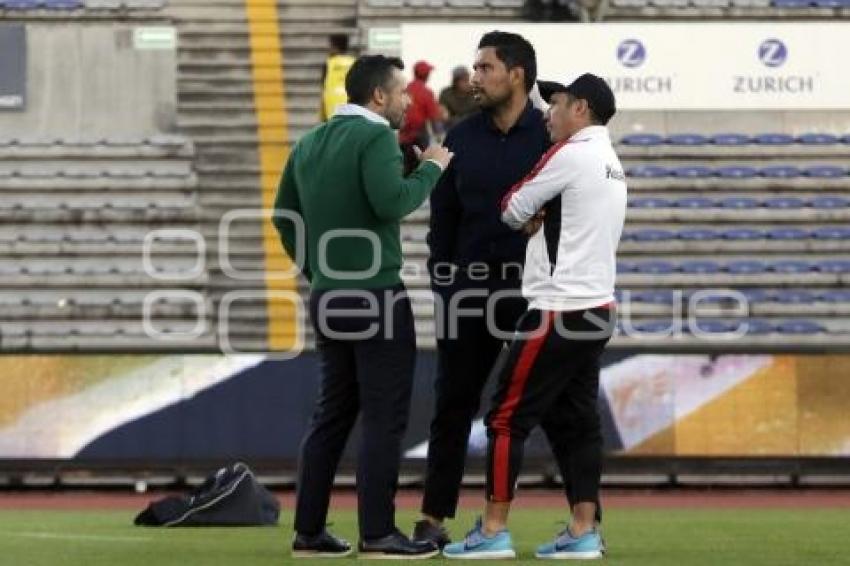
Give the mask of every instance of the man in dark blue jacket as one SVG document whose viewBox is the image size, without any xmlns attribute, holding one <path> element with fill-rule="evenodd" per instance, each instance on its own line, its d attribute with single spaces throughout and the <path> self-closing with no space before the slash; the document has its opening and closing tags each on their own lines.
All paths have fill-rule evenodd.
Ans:
<svg viewBox="0 0 850 566">
<path fill-rule="evenodd" d="M 509 188 L 529 174 L 550 144 L 543 114 L 529 102 L 529 94 L 536 80 L 536 57 L 532 45 L 519 35 L 492 31 L 481 38 L 472 77 L 473 95 L 482 110 L 454 126 L 444 143 L 456 155 L 432 193 L 430 230 L 428 240 L 430 250 L 429 269 L 437 303 L 438 361 L 435 414 L 431 425 L 426 484 L 422 506 L 423 520 L 417 523 L 413 538 L 445 544 L 448 540 L 441 522 L 455 515 L 472 421 L 478 412 L 482 391 L 492 367 L 528 305 L 520 293 L 527 237 L 506 227 L 501 221 L 499 203 Z M 500 333 L 487 325 L 487 299 L 491 302 L 494 322 Z"/>
</svg>

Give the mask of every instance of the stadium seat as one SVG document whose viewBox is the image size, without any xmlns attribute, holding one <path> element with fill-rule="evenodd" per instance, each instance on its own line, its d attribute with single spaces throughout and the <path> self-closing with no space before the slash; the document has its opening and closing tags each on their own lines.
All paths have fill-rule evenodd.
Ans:
<svg viewBox="0 0 850 566">
<path fill-rule="evenodd" d="M 758 144 L 765 145 L 788 145 L 792 144 L 796 141 L 793 136 L 787 134 L 775 133 L 762 133 L 764 134 L 759 134 L 754 137 L 754 141 Z"/>
<path fill-rule="evenodd" d="M 770 334 L 775 331 L 775 326 L 765 320 L 757 319 L 746 319 L 741 322 L 744 327 L 748 335 L 761 335 Z"/>
<path fill-rule="evenodd" d="M 77 9 L 82 7 L 82 0 L 45 0 L 45 7 L 49 9 L 68 10 Z"/>
<path fill-rule="evenodd" d="M 810 235 L 808 231 L 796 228 L 775 228 L 767 231 L 766 235 L 768 239 L 777 240 L 804 240 L 808 239 Z"/>
<path fill-rule="evenodd" d="M 711 199 L 703 197 L 687 197 L 675 201 L 675 205 L 679 208 L 688 209 L 708 209 L 716 207 L 716 202 Z"/>
<path fill-rule="evenodd" d="M 771 198 L 764 201 L 763 204 L 766 208 L 773 209 L 800 209 L 805 207 L 805 201 L 799 198 L 793 197 L 778 197 L 776 198 Z"/>
<path fill-rule="evenodd" d="M 522 8 L 525 4 L 525 0 L 488 0 L 489 5 L 493 7 L 500 8 Z"/>
<path fill-rule="evenodd" d="M 815 229 L 811 234 L 815 239 L 838 240 L 846 240 L 850 239 L 850 228 L 839 226 L 828 226 Z"/>
<path fill-rule="evenodd" d="M 760 172 L 761 176 L 772 178 L 795 178 L 801 175 L 799 168 L 792 166 L 769 166 L 761 169 Z"/>
<path fill-rule="evenodd" d="M 709 140 L 705 136 L 697 134 L 677 134 L 668 136 L 666 143 L 678 146 L 697 146 L 706 144 Z"/>
<path fill-rule="evenodd" d="M 836 144 L 840 141 L 838 137 L 830 134 L 816 134 L 804 134 L 797 137 L 797 142 L 806 145 L 831 145 Z"/>
<path fill-rule="evenodd" d="M 841 141 L 846 144 L 850 144 L 850 134 L 845 134 L 847 135 L 842 136 Z"/>
<path fill-rule="evenodd" d="M 725 167 L 721 167 L 715 170 L 715 174 L 722 178 L 744 179 L 751 178 L 755 178 L 758 173 L 757 169 L 747 166 L 727 166 Z"/>
<path fill-rule="evenodd" d="M 850 7 L 850 0 L 813 0 L 814 6 L 820 8 L 846 8 Z"/>
<path fill-rule="evenodd" d="M 628 206 L 632 208 L 645 209 L 670 208 L 674 205 L 670 200 L 654 197 L 648 197 L 646 198 L 637 198 L 629 200 Z"/>
<path fill-rule="evenodd" d="M 731 274 L 741 275 L 758 274 L 765 273 L 767 270 L 767 266 L 764 262 L 755 260 L 734 260 L 736 261 L 731 261 L 726 264 L 726 271 Z"/>
<path fill-rule="evenodd" d="M 69 178 L 96 178 L 104 175 L 103 169 L 96 165 L 85 165 L 81 163 L 80 164 L 66 165 L 62 170 L 62 175 Z"/>
<path fill-rule="evenodd" d="M 662 178 L 667 177 L 671 174 L 668 168 L 650 165 L 648 166 L 638 166 L 627 169 L 627 174 L 629 177 L 640 178 Z"/>
<path fill-rule="evenodd" d="M 111 9 L 116 10 L 121 8 L 122 4 L 122 0 L 85 0 L 86 8 L 95 10 L 100 9 Z"/>
<path fill-rule="evenodd" d="M 809 0 L 773 0 L 773 6 L 779 8 L 791 8 L 789 9 L 807 8 L 811 6 L 812 2 Z"/>
<path fill-rule="evenodd" d="M 751 304 L 756 303 L 762 303 L 772 299 L 772 294 L 763 289 L 751 288 L 737 290 L 743 295 L 747 302 Z"/>
<path fill-rule="evenodd" d="M 683 273 L 694 274 L 714 274 L 719 273 L 721 269 L 718 263 L 711 261 L 703 261 L 693 261 L 683 262 L 680 266 L 680 268 Z"/>
<path fill-rule="evenodd" d="M 741 323 L 720 320 L 708 319 L 698 319 L 693 321 L 693 326 L 690 327 L 691 332 L 698 330 L 699 332 L 713 334 L 721 334 L 734 332 L 741 327 Z"/>
<path fill-rule="evenodd" d="M 650 5 L 662 8 L 686 8 L 689 4 L 689 0 L 650 0 Z"/>
<path fill-rule="evenodd" d="M 649 229 L 642 230 L 637 230 L 632 233 L 632 238 L 636 241 L 666 241 L 675 239 L 675 234 L 669 230 Z"/>
<path fill-rule="evenodd" d="M 49 147 L 61 142 L 62 141 L 55 136 L 45 135 L 32 135 L 34 136 L 23 137 L 19 139 L 18 144 L 24 147 Z"/>
<path fill-rule="evenodd" d="M 664 261 L 648 261 L 646 262 L 638 263 L 634 266 L 637 273 L 646 274 L 656 274 L 660 275 L 667 274 L 671 274 L 676 272 L 676 266 L 672 263 Z"/>
<path fill-rule="evenodd" d="M 726 134 L 718 134 L 711 137 L 710 141 L 714 144 L 724 146 L 739 146 L 748 145 L 753 142 L 750 137 L 742 134 L 728 133 Z"/>
<path fill-rule="evenodd" d="M 691 0 L 692 5 L 697 8 L 727 8 L 730 4 L 730 0 Z"/>
<path fill-rule="evenodd" d="M 664 138 L 662 136 L 654 134 L 632 134 L 624 136 L 621 140 L 621 143 L 625 145 L 642 146 L 656 146 L 660 145 L 664 142 Z"/>
<path fill-rule="evenodd" d="M 819 209 L 829 209 L 844 208 L 850 206 L 850 199 L 834 196 L 825 196 L 823 197 L 817 197 L 811 200 L 809 203 L 811 207 Z"/>
<path fill-rule="evenodd" d="M 776 330 L 780 333 L 785 334 L 816 334 L 825 332 L 826 330 L 823 326 L 816 322 L 805 320 L 794 320 L 792 321 L 785 321 L 780 323 L 776 326 Z"/>
<path fill-rule="evenodd" d="M 612 0 L 612 6 L 619 8 L 641 8 L 646 7 L 650 4 L 648 0 Z"/>
<path fill-rule="evenodd" d="M 828 290 L 817 292 L 817 300 L 832 303 L 839 303 L 850 302 L 850 289 L 832 289 Z"/>
<path fill-rule="evenodd" d="M 42 0 L 5 0 L 1 3 L 6 9 L 13 10 L 27 10 L 40 8 L 43 3 Z"/>
<path fill-rule="evenodd" d="M 813 266 L 811 263 L 805 261 L 795 260 L 784 260 L 775 262 L 768 265 L 768 270 L 778 273 L 786 273 L 793 274 L 806 273 L 812 270 Z"/>
<path fill-rule="evenodd" d="M 773 295 L 773 299 L 777 302 L 783 304 L 812 304 L 815 300 L 815 295 L 809 291 L 796 289 L 794 290 L 786 290 L 779 290 Z"/>
<path fill-rule="evenodd" d="M 687 230 L 682 230 L 677 233 L 678 239 L 689 241 L 709 241 L 718 239 L 719 235 L 716 231 L 708 229 L 685 229 Z"/>
<path fill-rule="evenodd" d="M 818 178 L 840 178 L 847 175 L 847 169 L 839 166 L 811 166 L 802 170 L 803 174 L 809 177 Z"/>
<path fill-rule="evenodd" d="M 618 274 L 631 273 L 635 272 L 635 265 L 630 263 L 624 262 L 617 262 L 616 266 L 616 270 Z"/>
<path fill-rule="evenodd" d="M 759 207 L 760 203 L 757 199 L 748 197 L 729 197 L 721 200 L 719 203 L 722 208 L 731 209 L 750 209 Z"/>
<path fill-rule="evenodd" d="M 763 239 L 765 235 L 763 231 L 749 228 L 736 228 L 723 231 L 722 234 L 723 238 L 729 240 L 748 240 L 746 241 Z"/>
<path fill-rule="evenodd" d="M 632 300 L 636 302 L 651 304 L 672 305 L 674 301 L 674 296 L 673 291 L 665 289 L 661 289 L 657 290 L 653 290 L 634 292 L 631 296 Z"/>
<path fill-rule="evenodd" d="M 666 321 L 656 321 L 638 322 L 633 325 L 634 330 L 640 333 L 647 334 L 665 334 L 673 332 L 681 326 L 679 322 L 672 320 Z"/>
<path fill-rule="evenodd" d="M 704 178 L 712 176 L 712 169 L 704 166 L 684 166 L 682 167 L 676 167 L 671 170 L 671 172 L 674 177 L 685 178 Z"/>
<path fill-rule="evenodd" d="M 839 260 L 822 260 L 817 262 L 816 267 L 817 270 L 824 273 L 832 273 L 841 274 L 850 273 L 850 260 Z"/>
</svg>

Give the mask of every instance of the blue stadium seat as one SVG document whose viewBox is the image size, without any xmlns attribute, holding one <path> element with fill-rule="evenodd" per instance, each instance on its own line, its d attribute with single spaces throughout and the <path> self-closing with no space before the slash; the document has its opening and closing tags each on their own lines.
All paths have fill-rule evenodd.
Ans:
<svg viewBox="0 0 850 566">
<path fill-rule="evenodd" d="M 778 197 L 767 199 L 763 203 L 765 207 L 771 209 L 799 209 L 804 208 L 806 204 L 804 200 L 794 197 Z"/>
<path fill-rule="evenodd" d="M 710 141 L 715 145 L 728 146 L 740 146 L 752 144 L 752 138 L 743 134 L 729 133 L 724 134 L 718 134 L 713 136 Z"/>
<path fill-rule="evenodd" d="M 747 166 L 727 166 L 716 169 L 715 174 L 720 177 L 725 178 L 743 179 L 750 178 L 755 178 L 758 174 L 757 169 Z"/>
<path fill-rule="evenodd" d="M 724 239 L 733 240 L 755 240 L 762 239 L 766 236 L 763 231 L 749 228 L 736 228 L 725 230 L 722 234 Z"/>
<path fill-rule="evenodd" d="M 757 144 L 766 145 L 788 145 L 792 144 L 796 141 L 793 136 L 787 134 L 777 133 L 763 133 L 755 136 L 754 140 Z"/>
<path fill-rule="evenodd" d="M 15 10 L 22 10 L 37 9 L 43 4 L 43 0 L 4 0 L 2 3 L 6 9 Z"/>
<path fill-rule="evenodd" d="M 637 272 L 643 274 L 657 274 L 661 275 L 666 274 L 670 274 L 676 272 L 676 266 L 670 262 L 662 261 L 648 261 L 646 262 L 638 263 L 635 267 Z"/>
<path fill-rule="evenodd" d="M 774 326 L 765 320 L 757 319 L 746 319 L 741 322 L 745 326 L 747 335 L 762 335 L 774 333 Z"/>
<path fill-rule="evenodd" d="M 814 267 L 811 263 L 799 260 L 785 260 L 775 262 L 768 265 L 769 270 L 778 273 L 796 274 L 807 273 Z"/>
<path fill-rule="evenodd" d="M 772 0 L 772 6 L 779 8 L 788 8 L 792 9 L 807 8 L 811 6 L 811 0 Z"/>
<path fill-rule="evenodd" d="M 621 140 L 621 143 L 625 145 L 642 146 L 656 146 L 660 145 L 664 142 L 664 138 L 662 136 L 655 134 L 632 134 L 624 136 Z"/>
<path fill-rule="evenodd" d="M 688 209 L 708 209 L 716 207 L 716 202 L 711 199 L 703 197 L 687 197 L 675 201 L 675 206 L 679 208 Z"/>
<path fill-rule="evenodd" d="M 848 171 L 845 168 L 838 166 L 820 165 L 822 166 L 813 166 L 803 169 L 803 174 L 809 177 L 818 178 L 840 178 L 846 176 Z"/>
<path fill-rule="evenodd" d="M 735 332 L 741 325 L 740 323 L 720 320 L 708 319 L 694 320 L 694 328 L 693 326 L 690 331 L 697 330 L 702 333 L 719 334 Z"/>
<path fill-rule="evenodd" d="M 767 266 L 764 262 L 755 260 L 734 260 L 736 261 L 731 261 L 726 264 L 726 271 L 731 274 L 741 275 L 758 274 L 765 273 L 767 270 Z"/>
<path fill-rule="evenodd" d="M 846 240 L 850 239 L 850 228 L 841 226 L 827 226 L 816 229 L 812 232 L 812 237 L 819 239 L 836 240 Z"/>
<path fill-rule="evenodd" d="M 82 0 L 45 0 L 45 7 L 49 9 L 68 10 L 76 9 L 81 8 L 83 4 Z"/>
<path fill-rule="evenodd" d="M 811 207 L 821 209 L 829 209 L 844 208 L 850 206 L 850 199 L 836 196 L 824 196 L 822 197 L 817 197 L 813 199 L 809 203 Z"/>
<path fill-rule="evenodd" d="M 778 228 L 774 229 L 767 230 L 767 238 L 775 240 L 805 240 L 809 239 L 810 235 L 808 231 L 796 228 Z"/>
<path fill-rule="evenodd" d="M 674 301 L 674 296 L 673 291 L 664 289 L 662 290 L 652 290 L 636 292 L 632 294 L 632 299 L 636 302 L 652 304 L 672 305 Z"/>
<path fill-rule="evenodd" d="M 684 166 L 682 167 L 678 167 L 672 168 L 671 172 L 674 177 L 685 178 L 701 178 L 710 177 L 712 174 L 712 169 L 704 166 Z"/>
<path fill-rule="evenodd" d="M 815 300 L 815 295 L 809 291 L 796 289 L 792 290 L 784 290 L 779 290 L 773 295 L 773 299 L 777 302 L 783 304 L 812 304 Z"/>
<path fill-rule="evenodd" d="M 672 320 L 667 321 L 661 321 L 639 322 L 632 327 L 638 332 L 648 334 L 666 334 L 674 331 L 680 327 L 680 323 Z"/>
<path fill-rule="evenodd" d="M 716 262 L 712 261 L 699 260 L 701 261 L 691 261 L 683 262 L 680 266 L 680 268 L 683 273 L 694 274 L 715 274 L 721 271 L 720 265 Z"/>
<path fill-rule="evenodd" d="M 850 260 L 839 260 L 822 260 L 816 263 L 816 268 L 817 270 L 824 273 L 828 273 L 843 274 L 850 273 Z"/>
<path fill-rule="evenodd" d="M 720 236 L 715 230 L 705 229 L 686 229 L 678 232 L 677 235 L 679 240 L 694 241 L 709 241 L 718 239 Z"/>
<path fill-rule="evenodd" d="M 632 208 L 646 209 L 669 208 L 673 206 L 673 203 L 667 199 L 655 197 L 645 197 L 643 198 L 636 198 L 629 200 L 628 206 Z"/>
<path fill-rule="evenodd" d="M 759 207 L 760 203 L 757 199 L 748 197 L 729 197 L 721 200 L 719 205 L 723 208 L 730 209 L 750 209 Z"/>
<path fill-rule="evenodd" d="M 752 288 L 738 290 L 750 304 L 755 303 L 763 303 L 772 300 L 773 295 L 764 289 Z"/>
<path fill-rule="evenodd" d="M 845 134 L 847 135 L 842 136 L 841 141 L 846 144 L 850 144 L 850 134 Z"/>
<path fill-rule="evenodd" d="M 652 229 L 644 229 L 642 230 L 637 230 L 632 233 L 632 238 L 636 241 L 666 241 L 674 239 L 676 237 L 674 233 L 668 230 Z"/>
<path fill-rule="evenodd" d="M 779 333 L 786 334 L 804 334 L 808 335 L 821 333 L 827 331 L 824 327 L 818 323 L 806 320 L 793 320 L 779 323 L 776 328 Z"/>
<path fill-rule="evenodd" d="M 812 134 L 804 134 L 798 137 L 797 141 L 802 144 L 809 145 L 831 145 L 836 144 L 840 141 L 838 137 L 830 134 L 819 134 L 816 133 Z"/>
<path fill-rule="evenodd" d="M 760 172 L 761 176 L 772 178 L 795 178 L 800 176 L 801 172 L 799 168 L 792 166 L 769 166 L 761 169 Z"/>
<path fill-rule="evenodd" d="M 627 169 L 627 174 L 629 177 L 640 178 L 662 178 L 670 176 L 670 170 L 664 167 L 648 165 L 649 166 L 638 166 Z"/>
<path fill-rule="evenodd" d="M 709 142 L 709 139 L 702 135 L 698 134 L 676 134 L 668 136 L 666 142 L 671 145 L 682 146 L 695 146 L 704 145 Z"/>
<path fill-rule="evenodd" d="M 850 302 L 850 289 L 831 289 L 829 290 L 820 291 L 817 295 L 817 299 L 824 302 L 833 303 L 839 303 Z"/>
<path fill-rule="evenodd" d="M 850 0 L 813 0 L 814 6 L 820 8 L 846 8 L 850 7 Z"/>
<path fill-rule="evenodd" d="M 616 266 L 616 270 L 618 274 L 631 273 L 635 272 L 635 265 L 631 263 L 623 262 L 617 262 Z"/>
</svg>

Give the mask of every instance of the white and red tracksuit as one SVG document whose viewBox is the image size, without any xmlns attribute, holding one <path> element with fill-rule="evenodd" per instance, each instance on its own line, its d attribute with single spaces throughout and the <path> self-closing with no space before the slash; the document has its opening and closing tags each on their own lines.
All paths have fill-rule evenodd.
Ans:
<svg viewBox="0 0 850 566">
<path fill-rule="evenodd" d="M 502 203 L 502 220 L 514 229 L 520 229 L 540 211 L 545 211 L 544 225 L 528 242 L 522 292 L 529 302 L 529 310 L 518 323 L 517 336 L 493 369 L 500 382 L 487 418 L 489 440 L 487 486 L 488 499 L 495 501 L 511 501 L 522 460 L 524 441 L 534 427 L 541 424 L 551 444 L 563 478 L 573 478 L 573 484 L 566 486 L 570 503 L 598 502 L 602 440 L 597 405 L 599 370 L 599 358 L 612 333 L 616 251 L 624 223 L 626 208 L 626 185 L 622 168 L 605 126 L 589 126 L 554 147 L 540 160 L 531 173 L 508 193 Z"/>
</svg>

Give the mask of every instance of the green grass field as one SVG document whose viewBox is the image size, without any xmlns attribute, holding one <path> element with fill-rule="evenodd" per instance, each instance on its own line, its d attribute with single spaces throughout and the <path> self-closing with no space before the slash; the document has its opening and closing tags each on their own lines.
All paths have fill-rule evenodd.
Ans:
<svg viewBox="0 0 850 566">
<path fill-rule="evenodd" d="M 850 565 L 850 510 L 624 510 L 612 509 L 606 515 L 604 532 L 609 548 L 607 563 L 620 565 L 685 566 L 716 565 L 730 566 L 747 565 Z M 291 514 L 285 512 L 279 528 L 221 529 L 204 528 L 168 530 L 132 527 L 132 512 L 11 511 L 4 510 L 0 512 L 0 564 L 7 566 L 164 566 L 168 565 L 233 566 L 285 565 L 294 563 L 288 552 L 291 535 Z M 533 547 L 550 538 L 560 527 L 561 514 L 549 509 L 518 509 L 512 517 L 512 533 L 521 557 L 512 564 L 533 564 Z M 332 514 L 334 532 L 356 542 L 356 520 L 354 512 L 345 511 Z M 458 538 L 472 522 L 473 514 L 467 513 L 451 525 L 452 534 Z M 340 560 L 311 560 L 298 562 L 317 566 L 351 563 L 354 557 Z M 408 529 L 416 515 L 406 511 L 399 514 L 399 524 Z M 430 562 L 444 564 L 444 559 Z"/>
</svg>

